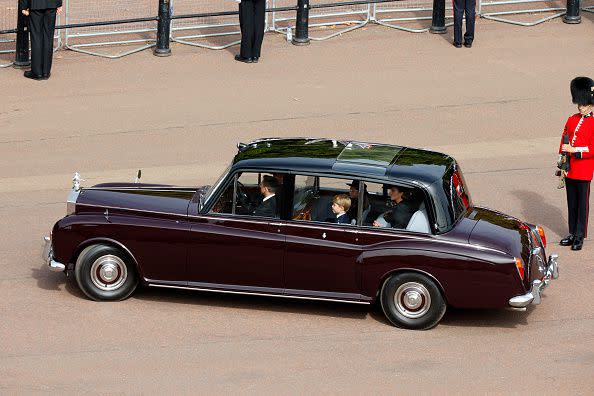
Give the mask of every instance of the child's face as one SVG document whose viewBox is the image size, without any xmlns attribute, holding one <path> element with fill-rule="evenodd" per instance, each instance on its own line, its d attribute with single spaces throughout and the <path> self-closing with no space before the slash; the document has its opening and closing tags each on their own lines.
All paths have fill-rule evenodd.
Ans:
<svg viewBox="0 0 594 396">
<path fill-rule="evenodd" d="M 338 203 L 333 203 L 332 205 L 332 209 L 333 213 L 338 214 L 344 212 L 345 212 L 344 207 L 337 204 Z"/>
</svg>

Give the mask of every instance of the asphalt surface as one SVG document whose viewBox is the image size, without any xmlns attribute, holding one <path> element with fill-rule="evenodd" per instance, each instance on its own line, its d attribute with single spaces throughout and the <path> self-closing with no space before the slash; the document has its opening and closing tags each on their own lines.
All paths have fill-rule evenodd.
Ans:
<svg viewBox="0 0 594 396">
<path fill-rule="evenodd" d="M 594 14 L 584 14 L 582 25 L 564 25 L 559 19 L 529 29 L 479 20 L 474 48 L 455 49 L 451 44 L 451 29 L 447 35 L 414 35 L 375 26 L 306 47 L 289 46 L 281 36 L 267 35 L 262 59 L 256 66 L 233 62 L 233 50 L 214 52 L 176 45 L 171 58 L 155 58 L 147 51 L 115 61 L 58 51 L 49 82 L 26 81 L 16 69 L 0 69 L 0 270 L 0 393 L 109 394 L 113 393 L 370 394 L 451 393 L 594 394 L 594 244 L 589 238 L 580 253 L 556 245 L 566 232 L 565 192 L 557 189 L 553 173 L 560 133 L 567 117 L 576 111 L 569 94 L 569 80 L 578 75 L 593 76 Z M 548 288 L 541 304 L 525 312 L 449 310 L 438 327 L 421 333 L 391 327 L 377 308 L 335 303 L 309 302 L 142 288 L 125 302 L 99 303 L 86 300 L 72 279 L 49 271 L 40 258 L 42 239 L 66 210 L 65 201 L 73 172 L 81 172 L 87 186 L 101 181 L 132 181 L 138 168 L 143 169 L 143 181 L 190 185 L 211 183 L 231 160 L 237 142 L 268 136 L 313 136 L 357 139 L 430 148 L 454 155 L 461 163 L 475 204 L 490 207 L 546 227 L 550 253 L 559 252 L 561 277 Z"/>
</svg>

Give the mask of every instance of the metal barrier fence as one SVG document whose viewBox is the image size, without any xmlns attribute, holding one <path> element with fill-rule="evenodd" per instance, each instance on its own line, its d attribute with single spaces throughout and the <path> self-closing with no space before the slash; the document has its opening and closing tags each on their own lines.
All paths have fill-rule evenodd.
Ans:
<svg viewBox="0 0 594 396">
<path fill-rule="evenodd" d="M 235 37 L 240 35 L 239 23 L 237 15 L 222 16 L 202 18 L 200 20 L 192 19 L 176 19 L 172 20 L 171 29 L 171 40 L 178 43 L 210 49 L 221 50 L 240 43 L 239 37 Z M 230 11 L 238 11 L 239 3 L 235 0 L 202 0 L 200 3 L 200 12 L 211 13 Z M 188 14 L 196 12 L 196 4 L 195 0 L 171 0 L 172 7 L 174 14 Z M 228 42 L 229 35 L 234 38 Z"/>
<path fill-rule="evenodd" d="M 566 11 L 566 3 L 561 0 L 500 0 L 490 1 L 488 0 L 479 2 L 479 15 L 483 18 L 499 22 L 507 23 L 522 26 L 534 26 L 558 17 L 565 15 Z M 506 16 L 519 15 L 527 15 L 531 16 L 535 14 L 541 14 L 543 13 L 553 13 L 552 15 L 548 15 L 533 21 L 523 21 L 515 19 L 510 19 Z"/>
<path fill-rule="evenodd" d="M 346 27 L 338 31 L 327 34 L 320 37 L 310 37 L 311 40 L 317 41 L 326 40 L 360 28 L 364 26 L 371 21 L 371 4 L 362 4 L 358 5 L 339 6 L 331 8 L 323 8 L 321 9 L 311 8 L 309 12 L 309 27 L 322 31 L 338 25 Z M 286 35 L 289 41 L 292 33 L 295 29 L 295 12 L 288 11 L 271 13 L 271 26 L 270 30 Z M 272 0 L 272 8 L 294 6 L 296 2 L 295 0 Z M 326 2 L 319 0 L 314 0 L 309 3 L 311 7 Z"/>
<path fill-rule="evenodd" d="M 92 55 L 110 58 L 118 58 L 153 47 L 155 44 L 156 22 L 150 21 L 129 24 L 85 27 L 73 29 L 64 29 L 64 47 L 71 50 Z M 94 2 L 88 2 L 65 0 L 64 4 L 66 24 L 71 24 L 106 21 L 106 14 L 117 19 L 145 17 L 154 17 L 158 12 L 158 1 L 144 1 L 124 2 L 112 0 L 102 0 Z M 95 49 L 99 47 L 113 46 L 115 45 L 123 45 L 135 47 L 116 54 L 107 54 L 104 49 L 101 53 Z"/>
<path fill-rule="evenodd" d="M 16 25 L 17 15 L 18 10 L 17 9 L 16 1 L 12 0 L 0 0 L 0 30 L 8 30 Z M 11 66 L 14 63 L 10 60 L 10 54 L 15 53 L 15 45 L 16 35 L 14 34 L 0 35 L 0 68 Z"/>
<path fill-rule="evenodd" d="M 113 0 L 101 0 L 97 2 L 84 2 L 72 0 L 64 0 L 64 30 L 56 30 L 56 46 L 87 54 L 112 58 L 117 58 L 156 46 L 158 0 L 140 0 L 124 3 Z M 313 40 L 325 40 L 362 27 L 371 22 L 384 26 L 410 32 L 426 32 L 431 28 L 421 25 L 432 19 L 433 0 L 394 0 L 346 1 L 330 4 L 322 0 L 309 0 L 309 26 L 320 36 L 307 38 Z M 171 22 L 169 32 L 171 41 L 209 49 L 223 49 L 239 43 L 238 0 L 169 0 L 171 14 L 164 18 Z M 523 26 L 533 26 L 563 15 L 569 10 L 570 0 L 565 7 L 564 0 L 479 0 L 477 14 L 486 19 Z M 295 13 L 297 0 L 267 0 L 266 30 L 283 34 L 290 38 L 296 27 Z M 7 54 L 14 53 L 15 35 L 13 29 L 18 13 L 16 0 L 0 0 L 0 38 L 0 67 L 11 66 Z M 593 0 L 581 0 L 580 8 L 572 7 L 573 12 L 594 12 Z M 510 15 L 531 17 L 542 13 L 553 13 L 535 21 L 508 19 Z M 105 53 L 106 48 L 115 45 L 132 47 L 116 54 Z M 446 19 L 453 19 L 451 3 L 446 0 Z M 118 21 L 105 21 L 117 15 Z M 198 8 L 201 14 L 192 14 Z M 454 24 L 450 21 L 445 26 Z M 92 24 L 101 26 L 87 26 Z"/>
<path fill-rule="evenodd" d="M 380 25 L 396 29 L 414 33 L 420 33 L 430 31 L 430 26 L 424 27 L 414 27 L 401 25 L 404 23 L 409 23 L 412 21 L 432 21 L 433 1 L 429 0 L 404 0 L 396 3 L 376 4 L 373 5 L 373 15 L 372 20 L 376 23 Z M 446 2 L 446 19 L 453 19 L 453 9 L 450 2 Z M 445 26 L 451 26 L 454 22 L 448 22 Z"/>
<path fill-rule="evenodd" d="M 8 30 L 16 25 L 18 13 L 18 2 L 14 0 L 0 0 L 0 26 L 0 30 Z M 7 56 L 15 53 L 16 37 L 16 33 L 11 33 L 4 35 L 0 35 L 0 56 Z M 57 30 L 54 36 L 54 52 L 59 49 L 62 44 L 61 34 Z M 14 61 L 8 61 L 8 58 L 0 58 L 0 69 L 14 65 Z M 55 20 L 58 25 L 61 21 L 61 17 L 59 14 Z"/>
</svg>

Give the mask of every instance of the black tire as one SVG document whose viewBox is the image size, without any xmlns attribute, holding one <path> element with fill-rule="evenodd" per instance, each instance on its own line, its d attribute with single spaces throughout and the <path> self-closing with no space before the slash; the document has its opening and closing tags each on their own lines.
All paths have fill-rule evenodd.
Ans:
<svg viewBox="0 0 594 396">
<path fill-rule="evenodd" d="M 79 287 L 90 299 L 98 301 L 112 301 L 123 300 L 130 296 L 137 286 L 138 282 L 138 278 L 136 270 L 129 257 L 120 250 L 111 246 L 105 245 L 92 245 L 83 249 L 78 258 L 74 268 L 75 277 Z"/>
<path fill-rule="evenodd" d="M 444 299 L 440 290 L 433 280 L 426 276 L 419 273 L 411 272 L 394 274 L 386 280 L 381 289 L 380 298 L 382 309 L 388 320 L 395 326 L 408 329 L 419 330 L 424 330 L 432 328 L 436 326 L 442 318 L 446 311 L 446 304 Z"/>
</svg>

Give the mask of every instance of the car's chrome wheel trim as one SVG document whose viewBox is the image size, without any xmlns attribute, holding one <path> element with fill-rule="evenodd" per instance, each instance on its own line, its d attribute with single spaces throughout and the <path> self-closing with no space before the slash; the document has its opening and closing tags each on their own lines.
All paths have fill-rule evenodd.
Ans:
<svg viewBox="0 0 594 396">
<path fill-rule="evenodd" d="M 413 319 L 421 317 L 427 313 L 431 306 L 431 299 L 429 291 L 423 284 L 416 282 L 407 282 L 399 286 L 394 295 L 394 303 L 397 310 L 400 314 L 408 318 Z"/>
<path fill-rule="evenodd" d="M 113 255 L 106 255 L 98 258 L 92 265 L 90 271 L 91 280 L 96 287 L 104 291 L 114 291 L 121 287 L 125 282 L 128 275 L 126 266 L 123 260 L 117 256 Z"/>
</svg>

